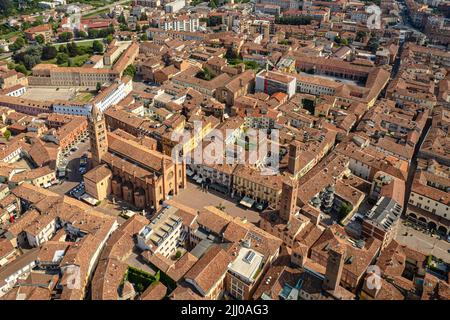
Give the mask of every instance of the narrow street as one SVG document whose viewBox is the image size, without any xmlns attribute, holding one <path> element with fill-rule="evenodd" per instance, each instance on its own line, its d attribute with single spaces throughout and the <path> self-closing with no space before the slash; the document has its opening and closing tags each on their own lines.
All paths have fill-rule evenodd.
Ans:
<svg viewBox="0 0 450 320">
<path fill-rule="evenodd" d="M 431 126 L 431 118 L 427 119 L 426 123 L 418 142 L 415 147 L 414 154 L 412 158 L 408 172 L 408 177 L 406 183 L 404 204 L 403 207 L 403 214 L 405 214 L 410 194 L 412 185 L 417 168 L 417 157 L 421 146 Z"/>
</svg>

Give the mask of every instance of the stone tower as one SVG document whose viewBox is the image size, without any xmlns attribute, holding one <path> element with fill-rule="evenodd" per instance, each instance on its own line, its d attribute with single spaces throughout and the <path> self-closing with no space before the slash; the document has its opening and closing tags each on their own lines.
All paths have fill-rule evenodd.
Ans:
<svg viewBox="0 0 450 320">
<path fill-rule="evenodd" d="M 290 178 L 289 180 L 283 181 L 282 190 L 280 201 L 279 217 L 286 222 L 289 222 L 291 218 L 296 212 L 296 207 L 298 188 L 298 183 L 297 179 Z"/>
<path fill-rule="evenodd" d="M 324 289 L 334 291 L 339 287 L 343 269 L 346 252 L 346 248 L 343 244 L 339 244 L 334 248 L 330 248 L 328 253 L 329 253 L 326 269 L 325 278 L 323 284 Z"/>
<path fill-rule="evenodd" d="M 88 126 L 90 139 L 92 159 L 94 167 L 100 164 L 103 156 L 108 150 L 107 131 L 104 117 L 102 113 L 98 109 L 95 105 L 94 105 L 88 118 Z"/>
<path fill-rule="evenodd" d="M 301 148 L 300 142 L 295 140 L 289 145 L 288 166 L 288 172 L 295 176 L 296 177 L 298 173 L 300 170 L 300 162 L 299 160 Z"/>
</svg>

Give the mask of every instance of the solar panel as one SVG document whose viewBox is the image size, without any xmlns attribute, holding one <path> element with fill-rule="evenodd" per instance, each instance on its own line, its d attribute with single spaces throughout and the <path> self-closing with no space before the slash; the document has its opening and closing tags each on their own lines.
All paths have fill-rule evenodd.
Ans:
<svg viewBox="0 0 450 320">
<path fill-rule="evenodd" d="M 245 261 L 249 263 L 252 262 L 252 261 L 255 256 L 255 252 L 251 251 L 249 251 L 246 255 L 244 259 Z"/>
</svg>

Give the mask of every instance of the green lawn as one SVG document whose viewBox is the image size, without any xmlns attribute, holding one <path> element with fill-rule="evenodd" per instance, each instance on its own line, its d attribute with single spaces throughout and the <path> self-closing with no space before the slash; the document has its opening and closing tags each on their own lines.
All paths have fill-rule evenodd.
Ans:
<svg viewBox="0 0 450 320">
<path fill-rule="evenodd" d="M 72 1 L 67 1 L 68 4 L 84 3 L 85 4 L 91 5 L 95 8 L 102 7 L 106 5 L 110 4 L 114 1 L 109 1 L 91 0 L 70 0 Z"/>
<path fill-rule="evenodd" d="M 105 13 L 109 13 L 109 9 L 107 7 L 106 9 L 102 9 L 83 15 L 82 14 L 82 18 L 86 18 L 98 15 Z"/>
<path fill-rule="evenodd" d="M 57 60 L 55 57 L 54 59 L 46 60 L 42 60 L 41 63 L 46 64 L 57 64 L 56 60 Z"/>
<path fill-rule="evenodd" d="M 69 59 L 72 59 L 72 66 L 81 66 L 89 59 L 90 55 L 89 54 L 86 54 L 82 55 L 71 58 Z"/>
<path fill-rule="evenodd" d="M 14 31 L 6 34 L 0 35 L 0 39 L 3 39 L 8 40 L 13 37 L 16 36 L 23 34 L 22 33 L 22 31 L 18 30 L 19 31 Z"/>
<path fill-rule="evenodd" d="M 94 95 L 90 92 L 82 92 L 78 94 L 78 95 L 72 100 L 80 103 L 85 103 L 89 101 L 93 98 Z"/>
<path fill-rule="evenodd" d="M 92 45 L 95 40 L 89 39 L 88 40 L 84 40 L 76 41 L 77 46 L 82 47 L 92 47 Z M 54 46 L 58 51 L 59 48 L 62 44 L 55 43 Z M 64 45 L 66 45 L 65 43 Z"/>
<path fill-rule="evenodd" d="M 156 282 L 159 282 L 159 273 L 158 273 L 154 276 L 142 270 L 132 267 L 128 267 L 128 269 L 124 279 L 132 283 L 137 291 L 141 293 L 148 287 L 152 284 Z"/>
<path fill-rule="evenodd" d="M 85 55 L 81 55 L 74 57 L 70 58 L 68 58 L 72 60 L 72 65 L 73 67 L 78 66 L 78 67 L 84 65 L 85 62 L 89 59 L 90 55 L 91 54 L 83 54 Z M 57 64 L 57 60 L 55 57 L 54 59 L 46 60 L 42 60 L 41 63 L 50 64 Z M 68 63 L 62 63 L 64 64 L 59 64 L 59 66 L 63 67 L 67 67 L 68 65 Z"/>
<path fill-rule="evenodd" d="M 247 69 L 256 69 L 259 67 L 257 63 L 253 61 L 242 61 L 244 60 L 237 58 L 233 58 L 235 59 L 228 59 L 228 63 L 233 66 L 236 65 L 243 63 L 246 65 Z"/>
</svg>

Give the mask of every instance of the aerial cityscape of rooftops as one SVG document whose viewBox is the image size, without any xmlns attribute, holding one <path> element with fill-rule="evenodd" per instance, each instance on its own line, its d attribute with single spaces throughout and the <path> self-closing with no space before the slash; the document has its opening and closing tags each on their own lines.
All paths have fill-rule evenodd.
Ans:
<svg viewBox="0 0 450 320">
<path fill-rule="evenodd" d="M 0 0 L 0 300 L 450 300 L 450 0 L 441 0 L 100 0 Z"/>
</svg>

